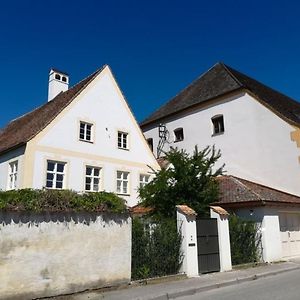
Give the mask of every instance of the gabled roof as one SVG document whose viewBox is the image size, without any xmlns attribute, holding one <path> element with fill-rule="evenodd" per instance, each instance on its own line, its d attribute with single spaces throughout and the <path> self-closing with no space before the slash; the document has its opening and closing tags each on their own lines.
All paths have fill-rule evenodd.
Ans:
<svg viewBox="0 0 300 300">
<path fill-rule="evenodd" d="M 256 204 L 254 205 L 258 206 L 264 205 L 268 203 L 287 204 L 300 204 L 300 197 L 281 191 L 253 182 L 247 180 L 232 176 L 218 176 L 219 188 L 220 193 L 218 201 L 215 204 L 226 207 L 237 207 L 242 206 L 246 204 L 250 206 Z"/>
<path fill-rule="evenodd" d="M 210 69 L 177 95 L 153 113 L 142 122 L 141 126 L 149 125 L 153 122 L 159 121 L 166 117 L 177 113 L 186 109 L 215 98 L 239 90 L 246 89 L 259 99 L 264 104 L 273 110 L 286 120 L 300 126 L 300 103 L 299 103 L 279 92 L 278 92 L 254 79 L 247 76 L 222 63 L 218 63 Z"/>
<path fill-rule="evenodd" d="M 106 66 L 106 65 L 101 68 L 77 84 L 66 91 L 59 94 L 52 100 L 32 111 L 10 122 L 0 133 L 0 153 L 2 153 L 25 144 L 41 131 L 65 108 L 82 92 L 85 88 Z"/>
</svg>

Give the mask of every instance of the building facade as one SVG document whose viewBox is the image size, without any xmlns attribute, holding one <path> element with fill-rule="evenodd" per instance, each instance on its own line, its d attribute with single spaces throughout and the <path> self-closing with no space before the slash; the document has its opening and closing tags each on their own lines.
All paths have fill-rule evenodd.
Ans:
<svg viewBox="0 0 300 300">
<path fill-rule="evenodd" d="M 51 70 L 49 78 L 49 96 L 48 102 L 35 110 L 11 122 L 5 127 L 0 135 L 0 189 L 4 190 L 26 188 L 70 189 L 80 192 L 93 192 L 102 191 L 115 192 L 126 200 L 129 207 L 138 203 L 138 187 L 150 181 L 152 172 L 151 168 L 160 169 L 129 107 L 108 66 L 105 66 L 68 90 L 69 79 L 67 74 L 56 70 Z"/>
</svg>

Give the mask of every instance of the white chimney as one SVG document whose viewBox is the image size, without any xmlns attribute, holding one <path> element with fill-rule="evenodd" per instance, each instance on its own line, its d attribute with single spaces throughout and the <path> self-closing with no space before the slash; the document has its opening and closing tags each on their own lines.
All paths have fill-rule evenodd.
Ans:
<svg viewBox="0 0 300 300">
<path fill-rule="evenodd" d="M 69 82 L 69 78 L 68 74 L 65 73 L 52 68 L 50 71 L 49 76 L 48 96 L 48 102 L 50 101 L 61 92 L 64 92 L 68 90 Z"/>
</svg>

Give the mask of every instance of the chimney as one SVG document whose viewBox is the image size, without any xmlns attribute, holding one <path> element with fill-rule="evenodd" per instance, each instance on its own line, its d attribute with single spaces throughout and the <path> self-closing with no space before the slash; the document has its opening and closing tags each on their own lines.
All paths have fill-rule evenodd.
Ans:
<svg viewBox="0 0 300 300">
<path fill-rule="evenodd" d="M 69 80 L 69 75 L 64 72 L 62 72 L 52 68 L 50 71 L 49 76 L 48 96 L 48 102 L 50 101 L 61 92 L 64 92 L 68 90 Z"/>
</svg>

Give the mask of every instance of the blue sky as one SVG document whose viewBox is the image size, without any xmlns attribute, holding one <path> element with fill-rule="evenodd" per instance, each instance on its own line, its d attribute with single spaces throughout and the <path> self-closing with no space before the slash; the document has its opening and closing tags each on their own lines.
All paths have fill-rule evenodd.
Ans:
<svg viewBox="0 0 300 300">
<path fill-rule="evenodd" d="M 106 63 L 110 65 L 136 117 L 140 121 L 197 77 L 217 62 L 221 61 L 279 90 L 296 99 L 300 99 L 300 4 L 295 1 L 200 1 L 154 1 L 99 1 L 67 1 L 16 1 L 12 0 L 1 3 L 0 18 L 0 79 L 1 93 L 0 128 L 10 120 L 25 113 L 46 102 L 48 82 L 48 71 L 52 66 L 70 73 L 71 86 Z"/>
</svg>

